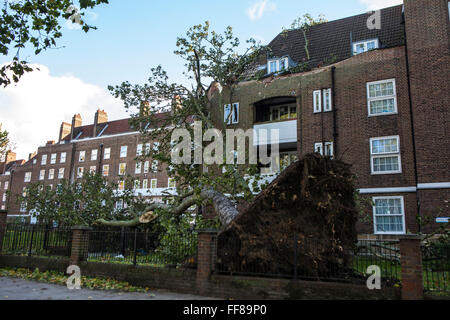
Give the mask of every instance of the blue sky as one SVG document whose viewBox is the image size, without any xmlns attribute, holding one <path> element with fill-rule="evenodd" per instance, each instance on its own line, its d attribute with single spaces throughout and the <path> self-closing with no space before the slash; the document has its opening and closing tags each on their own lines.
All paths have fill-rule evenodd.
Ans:
<svg viewBox="0 0 450 320">
<path fill-rule="evenodd" d="M 182 35 L 191 26 L 209 20 L 216 31 L 223 31 L 228 24 L 233 27 L 234 33 L 243 41 L 253 36 L 267 45 L 284 27 L 289 27 L 292 21 L 305 13 L 309 13 L 316 17 L 323 13 L 328 20 L 333 20 L 363 13 L 369 10 L 401 3 L 401 0 L 347 0 L 343 1 L 327 0 L 308 1 L 304 0 L 231 0 L 225 1 L 187 0 L 110 0 L 110 4 L 97 7 L 87 15 L 87 21 L 97 26 L 98 30 L 87 33 L 64 24 L 63 37 L 57 44 L 65 48 L 45 51 L 37 56 L 25 54 L 22 58 L 41 66 L 42 73 L 30 76 L 23 83 L 11 88 L 0 89 L 0 120 L 9 131 L 16 144 L 19 155 L 24 157 L 48 140 L 56 139 L 61 121 L 70 122 L 73 114 L 80 112 L 87 124 L 92 121 L 95 110 L 100 107 L 109 113 L 111 120 L 127 116 L 119 101 L 113 101 L 106 89 L 107 85 L 115 85 L 127 80 L 133 83 L 142 83 L 146 81 L 151 67 L 161 64 L 173 80 L 182 81 L 183 62 L 173 54 L 177 37 Z M 0 64 L 8 61 L 7 57 L 0 57 Z M 28 131 L 33 129 L 35 133 L 31 139 Z M 46 123 L 45 129 L 41 123 Z"/>
<path fill-rule="evenodd" d="M 55 75 L 70 73 L 86 81 L 103 87 L 126 80 L 141 82 L 146 80 L 150 68 L 155 65 L 162 64 L 172 77 L 176 77 L 182 69 L 182 62 L 173 55 L 177 36 L 182 35 L 190 26 L 209 20 L 215 30 L 223 30 L 226 26 L 231 25 L 236 35 L 242 40 L 255 37 L 267 43 L 277 35 L 284 27 L 288 27 L 293 20 L 306 12 L 316 16 L 323 13 L 329 21 L 365 12 L 368 6 L 357 0 L 347 0 L 343 1 L 327 0 L 307 1 L 303 0 L 267 0 L 262 16 L 258 18 L 257 14 L 252 22 L 247 11 L 256 3 L 264 1 L 242 0 L 227 1 L 183 0 L 160 1 L 156 0 L 110 0 L 110 5 L 97 7 L 94 11 L 95 15 L 87 15 L 88 20 L 100 29 L 86 34 L 80 30 L 65 30 L 64 38 L 58 43 L 66 48 L 48 51 L 37 57 L 32 57 L 34 62 L 48 66 Z"/>
</svg>

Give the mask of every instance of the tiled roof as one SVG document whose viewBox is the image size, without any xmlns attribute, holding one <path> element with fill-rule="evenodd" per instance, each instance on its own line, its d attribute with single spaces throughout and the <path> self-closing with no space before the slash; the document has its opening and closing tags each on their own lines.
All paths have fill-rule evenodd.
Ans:
<svg viewBox="0 0 450 320">
<path fill-rule="evenodd" d="M 360 41 L 378 38 L 380 42 L 380 48 L 386 48 L 404 45 L 403 5 L 381 9 L 381 29 L 376 29 L 370 30 L 367 26 L 367 20 L 372 14 L 368 13 L 329 22 L 311 27 L 307 32 L 307 37 L 309 41 L 309 50 L 311 59 L 310 64 L 311 67 L 316 67 L 332 55 L 336 55 L 340 61 L 352 57 L 352 43 Z M 288 55 L 297 63 L 302 62 L 307 60 L 304 47 L 305 43 L 304 36 L 301 30 L 289 30 L 285 34 L 281 33 L 268 45 L 272 50 L 273 57 L 282 57 Z"/>
<path fill-rule="evenodd" d="M 6 164 L 3 162 L 4 163 L 0 163 L 0 174 L 3 174 L 5 171 L 5 173 L 11 170 L 13 167 L 23 165 L 25 162 L 25 160 L 14 160 L 16 161 L 12 161 Z M 5 167 L 6 165 L 6 169 Z"/>
<path fill-rule="evenodd" d="M 101 137 L 140 131 L 130 126 L 130 118 L 125 119 L 117 120 L 104 123 L 98 125 L 97 132 L 97 137 L 101 133 Z M 73 137 L 78 140 L 90 138 L 93 138 L 94 129 L 94 125 L 92 124 L 75 128 Z M 166 117 L 166 113 L 161 113 L 156 115 L 157 120 L 161 120 Z M 63 140 L 70 141 L 70 134 Z"/>
</svg>

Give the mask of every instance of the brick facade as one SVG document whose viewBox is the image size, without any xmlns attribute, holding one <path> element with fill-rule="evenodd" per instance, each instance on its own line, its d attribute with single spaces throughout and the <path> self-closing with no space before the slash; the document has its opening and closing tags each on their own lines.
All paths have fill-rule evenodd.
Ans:
<svg viewBox="0 0 450 320">
<path fill-rule="evenodd" d="M 63 123 L 61 127 L 65 129 L 59 142 L 50 141 L 44 146 L 39 147 L 37 153 L 30 160 L 19 166 L 15 166 L 6 174 L 0 175 L 0 209 L 3 204 L 11 216 L 25 215 L 28 213 L 21 211 L 20 205 L 17 201 L 17 196 L 21 194 L 28 183 L 40 182 L 47 186 L 56 187 L 61 179 L 73 181 L 77 179 L 77 171 L 82 167 L 85 173 L 93 169 L 97 172 L 103 172 L 103 165 L 109 166 L 107 181 L 117 182 L 129 175 L 135 180 L 139 180 L 140 188 L 136 191 L 157 201 L 162 201 L 162 191 L 168 189 L 168 177 L 165 166 L 159 163 L 157 172 L 152 170 L 152 159 L 148 159 L 148 172 L 144 171 L 144 162 L 141 167 L 141 173 L 136 173 L 137 144 L 142 144 L 145 151 L 145 143 L 154 143 L 152 142 L 144 141 L 140 133 L 129 129 L 127 119 L 111 122 L 103 122 L 103 128 L 106 123 L 114 129 L 111 133 L 96 137 L 92 137 L 92 125 L 82 126 L 81 119 L 77 114 L 73 122 L 77 131 L 83 133 L 80 139 L 70 139 L 72 133 L 68 135 L 68 123 Z M 5 181 L 8 181 L 8 190 L 11 196 L 3 203 L 2 199 L 4 191 Z M 121 163 L 126 163 L 126 169 L 124 175 L 119 175 L 119 167 Z M 127 147 L 126 157 L 121 157 L 120 151 L 123 146 Z M 156 187 L 150 190 L 152 178 L 157 180 Z M 27 182 L 25 178 L 27 173 L 31 173 L 31 180 Z M 105 149 L 110 149 L 110 156 L 105 158 Z M 94 150 L 98 151 L 95 160 L 91 157 Z M 80 157 L 81 152 L 85 153 L 84 162 Z M 144 180 L 147 180 L 147 188 L 144 188 Z M 63 175 L 59 176 L 60 170 L 64 170 Z M 104 111 L 102 121 L 106 121 Z M 53 162 L 52 155 L 57 155 Z M 53 173 L 53 179 L 50 175 L 51 169 Z M 41 172 L 45 173 L 41 180 Z M 65 160 L 61 159 L 65 153 Z M 42 158 L 46 157 L 45 163 Z"/>
<path fill-rule="evenodd" d="M 229 126 L 230 130 L 238 128 L 247 130 L 258 124 L 255 120 L 261 103 L 290 98 L 297 103 L 297 152 L 299 157 L 312 152 L 316 143 L 334 142 L 334 157 L 352 165 L 352 169 L 357 178 L 357 186 L 365 198 L 372 199 L 379 197 L 389 198 L 396 197 L 403 202 L 404 224 L 404 233 L 428 232 L 437 228 L 438 224 L 434 220 L 426 226 L 419 225 L 417 217 L 448 217 L 450 213 L 448 204 L 450 187 L 449 166 L 449 150 L 450 132 L 448 128 L 449 119 L 450 91 L 449 18 L 447 0 L 413 0 L 405 2 L 406 44 L 362 53 L 325 67 L 317 68 L 309 72 L 267 77 L 263 80 L 242 82 L 233 89 L 231 101 L 227 101 L 230 91 L 222 94 L 226 103 L 239 103 L 239 124 Z M 371 138 L 398 136 L 400 148 L 400 172 L 385 174 L 374 174 L 372 170 Z M 396 113 L 373 116 L 369 114 L 367 83 L 392 79 L 395 81 Z M 333 112 L 313 113 L 313 91 L 333 88 Z M 374 233 L 373 210 L 367 209 L 368 221 L 359 223 L 359 233 L 369 235 Z M 217 123 L 223 123 L 223 106 L 218 106 L 212 119 Z M 281 133 L 289 122 L 282 121 L 277 123 Z M 389 232 L 381 232 L 379 236 L 390 237 Z M 287 150 L 292 147 L 286 143 Z"/>
</svg>

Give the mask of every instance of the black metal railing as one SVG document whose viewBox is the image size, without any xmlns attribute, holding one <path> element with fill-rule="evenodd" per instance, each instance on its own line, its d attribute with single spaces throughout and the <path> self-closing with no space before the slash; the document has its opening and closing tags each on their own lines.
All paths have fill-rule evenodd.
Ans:
<svg viewBox="0 0 450 320">
<path fill-rule="evenodd" d="M 364 283 L 368 280 L 366 274 L 368 266 L 378 266 L 381 271 L 381 277 L 385 286 L 392 286 L 399 282 L 401 272 L 399 250 L 399 243 L 395 241 L 361 241 L 344 245 L 335 240 L 304 239 L 296 235 L 282 239 L 275 239 L 270 243 L 260 241 L 256 238 L 243 241 L 236 238 L 228 238 L 219 237 L 217 247 L 218 257 L 217 255 L 216 273 L 224 274 L 296 279 L 328 281 L 340 281 L 356 283 Z"/>
<path fill-rule="evenodd" d="M 436 242 L 437 243 L 429 243 L 422 245 L 422 255 L 423 267 L 424 287 L 425 291 L 430 292 L 445 293 L 450 294 L 450 245 Z"/>
<path fill-rule="evenodd" d="M 8 224 L 3 239 L 2 253 L 4 254 L 28 256 L 41 256 L 64 257 L 69 257 L 71 252 L 72 232 L 70 227 L 64 227 L 60 226 L 56 227 L 52 225 L 32 224 Z"/>
<path fill-rule="evenodd" d="M 197 251 L 197 235 L 194 233 L 190 233 L 175 235 L 171 235 L 122 228 L 118 230 L 94 230 L 89 233 L 88 261 L 101 262 L 110 262 L 130 264 L 143 264 L 158 267 L 175 267 L 181 265 L 185 267 L 195 267 Z"/>
</svg>

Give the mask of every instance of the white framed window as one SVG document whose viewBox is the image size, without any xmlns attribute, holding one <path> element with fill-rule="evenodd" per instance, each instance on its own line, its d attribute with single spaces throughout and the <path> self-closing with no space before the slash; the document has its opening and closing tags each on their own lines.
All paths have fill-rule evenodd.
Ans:
<svg viewBox="0 0 450 320">
<path fill-rule="evenodd" d="M 105 148 L 104 153 L 104 160 L 106 160 L 110 159 L 111 153 L 111 148 Z"/>
<path fill-rule="evenodd" d="M 41 181 L 45 180 L 45 174 L 46 170 L 40 170 L 39 179 Z"/>
<path fill-rule="evenodd" d="M 326 142 L 324 145 L 324 154 L 325 156 L 334 157 L 334 143 L 332 142 Z"/>
<path fill-rule="evenodd" d="M 95 149 L 91 151 L 91 161 L 96 161 L 98 156 L 98 151 L 99 150 Z"/>
<path fill-rule="evenodd" d="M 60 163 L 65 163 L 66 161 L 67 154 L 68 153 L 65 152 L 61 153 L 60 158 Z"/>
<path fill-rule="evenodd" d="M 323 97 L 323 111 L 326 112 L 332 111 L 332 92 L 330 87 L 329 89 L 325 89 L 322 91 Z"/>
<path fill-rule="evenodd" d="M 96 172 L 96 166 L 90 166 L 89 171 L 91 174 L 95 174 Z"/>
<path fill-rule="evenodd" d="M 41 161 L 41 165 L 46 165 L 47 163 L 47 155 L 42 155 Z"/>
<path fill-rule="evenodd" d="M 58 179 L 62 179 L 64 178 L 65 168 L 60 168 L 58 174 Z"/>
<path fill-rule="evenodd" d="M 82 178 L 84 173 L 84 167 L 78 167 L 77 170 L 77 178 Z"/>
<path fill-rule="evenodd" d="M 27 172 L 25 173 L 24 182 L 30 182 L 31 180 L 32 174 L 31 172 Z"/>
<path fill-rule="evenodd" d="M 125 182 L 124 180 L 120 180 L 118 184 L 118 190 L 123 191 L 125 188 Z"/>
<path fill-rule="evenodd" d="M 53 180 L 54 178 L 55 173 L 55 169 L 50 169 L 49 172 L 48 178 L 49 180 Z"/>
<path fill-rule="evenodd" d="M 400 145 L 399 136 L 393 136 L 389 137 L 370 138 L 371 166 L 372 174 L 393 174 L 402 172 L 401 167 Z"/>
<path fill-rule="evenodd" d="M 126 158 L 127 156 L 127 146 L 121 146 L 120 151 L 120 158 Z"/>
<path fill-rule="evenodd" d="M 145 146 L 145 155 L 147 155 L 147 157 L 150 153 L 151 148 L 151 144 L 150 143 L 146 143 Z"/>
<path fill-rule="evenodd" d="M 314 113 L 318 113 L 322 112 L 322 105 L 321 90 L 317 90 L 313 92 L 313 107 Z"/>
<path fill-rule="evenodd" d="M 4 190 L 8 190 L 9 186 L 9 181 L 5 181 L 4 186 Z"/>
<path fill-rule="evenodd" d="M 268 74 L 279 72 L 283 71 L 288 69 L 289 63 L 289 58 L 287 57 L 283 57 L 285 58 L 277 59 L 272 59 L 268 60 Z"/>
<path fill-rule="evenodd" d="M 224 106 L 224 123 L 226 123 L 228 125 L 234 124 L 238 124 L 239 122 L 239 103 L 235 103 L 231 104 L 228 104 Z"/>
<path fill-rule="evenodd" d="M 22 213 L 26 213 L 27 211 L 27 205 L 26 201 L 22 201 L 20 205 L 20 212 Z"/>
<path fill-rule="evenodd" d="M 135 173 L 136 174 L 141 174 L 142 168 L 142 162 L 136 162 Z"/>
<path fill-rule="evenodd" d="M 135 180 L 134 183 L 134 189 L 140 189 L 140 180 Z"/>
<path fill-rule="evenodd" d="M 79 156 L 79 162 L 85 162 L 86 158 L 86 151 L 80 151 Z"/>
<path fill-rule="evenodd" d="M 334 143 L 332 142 L 327 142 L 323 143 L 319 142 L 320 143 L 315 143 L 314 148 L 314 152 L 319 153 L 324 156 L 334 157 Z"/>
<path fill-rule="evenodd" d="M 109 176 L 109 165 L 103 165 L 102 171 L 102 175 L 105 177 Z"/>
<path fill-rule="evenodd" d="M 397 108 L 396 85 L 395 79 L 388 79 L 390 80 L 385 80 L 367 83 L 368 112 L 369 116 L 377 116 L 382 115 L 397 114 Z"/>
<path fill-rule="evenodd" d="M 391 197 L 374 197 L 373 200 L 374 205 L 373 210 L 374 230 L 375 234 L 405 234 L 406 232 L 405 224 L 404 203 L 404 198 L 400 196 L 393 196 Z"/>
<path fill-rule="evenodd" d="M 323 155 L 323 143 L 315 143 L 314 148 L 314 152 Z"/>
<path fill-rule="evenodd" d="M 142 156 L 143 146 L 143 144 L 138 144 L 137 147 L 136 156 Z"/>
<path fill-rule="evenodd" d="M 379 40 L 377 39 L 372 39 L 370 40 L 366 40 L 353 43 L 353 55 L 357 55 L 365 52 L 379 48 Z"/>
<path fill-rule="evenodd" d="M 144 166 L 144 174 L 150 173 L 149 172 L 149 165 L 150 167 L 149 161 L 145 161 Z"/>
<path fill-rule="evenodd" d="M 168 188 L 176 188 L 176 183 L 175 178 L 168 178 Z"/>
<path fill-rule="evenodd" d="M 57 155 L 58 154 L 54 153 L 52 154 L 51 155 L 50 164 L 56 164 L 57 159 Z"/>
<path fill-rule="evenodd" d="M 159 152 L 160 144 L 159 142 L 153 142 L 153 151 L 154 153 L 158 153 Z"/>
<path fill-rule="evenodd" d="M 116 204 L 116 209 L 118 210 L 122 210 L 124 207 L 124 203 L 122 199 L 121 199 L 117 201 Z"/>
<path fill-rule="evenodd" d="M 148 189 L 148 179 L 144 179 L 142 183 L 142 188 L 144 189 Z"/>
<path fill-rule="evenodd" d="M 151 189 L 156 189 L 157 187 L 157 179 L 151 179 Z"/>
<path fill-rule="evenodd" d="M 158 170 L 158 160 L 153 160 L 152 163 L 152 172 L 156 173 Z"/>
<path fill-rule="evenodd" d="M 6 198 L 7 194 L 5 192 L 2 197 L 2 201 L 5 202 L 6 202 Z"/>
<path fill-rule="evenodd" d="M 119 172 L 118 174 L 123 176 L 124 175 L 126 174 L 126 163 L 120 163 L 119 166 Z"/>
</svg>

